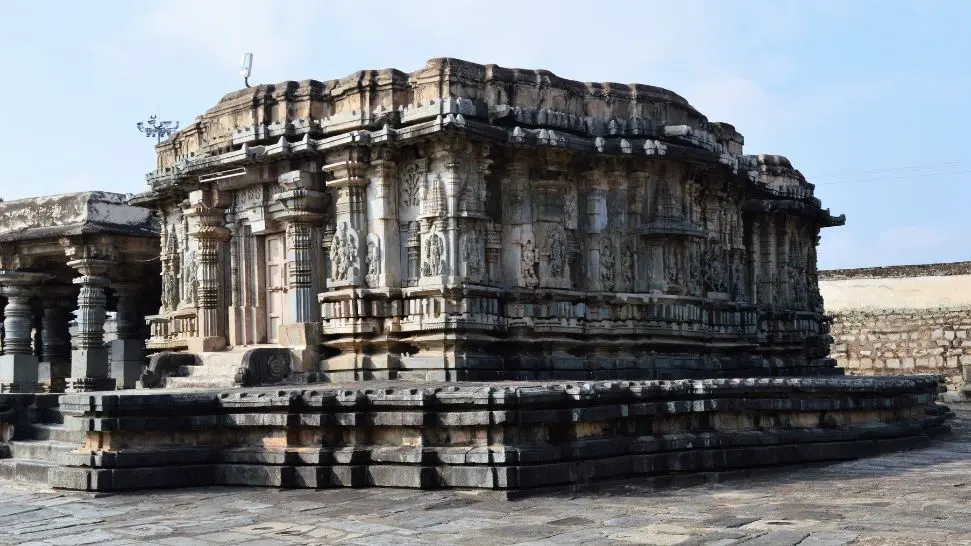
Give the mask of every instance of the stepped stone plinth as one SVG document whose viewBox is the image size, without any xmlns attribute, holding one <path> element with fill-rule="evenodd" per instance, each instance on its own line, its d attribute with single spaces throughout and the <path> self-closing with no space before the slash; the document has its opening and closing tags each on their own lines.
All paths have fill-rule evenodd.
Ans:
<svg viewBox="0 0 971 546">
<path fill-rule="evenodd" d="M 342 79 L 258 85 L 229 94 L 157 148 L 158 168 L 131 203 L 152 210 L 160 222 L 161 297 L 148 321 L 150 358 L 136 389 L 107 393 L 72 392 L 59 398 L 64 429 L 85 434 L 67 453 L 46 438 L 71 438 L 59 427 L 39 427 L 36 438 L 14 438 L 15 453 L 50 454 L 50 461 L 28 465 L 55 487 L 97 491 L 221 484 L 291 487 L 460 487 L 511 490 L 580 485 L 606 479 L 842 460 L 925 443 L 947 427 L 948 409 L 934 403 L 940 386 L 936 377 L 846 378 L 829 355 L 831 340 L 818 284 L 816 249 L 821 228 L 844 224 L 814 197 L 814 186 L 781 155 L 745 155 L 742 135 L 727 123 L 712 122 L 672 91 L 640 84 L 580 83 L 540 70 L 511 69 L 436 58 L 419 71 L 366 70 Z M 94 327 L 101 319 L 104 275 L 91 256 L 77 251 L 79 311 Z M 79 330 L 90 351 L 97 348 L 98 328 Z M 89 365 L 82 370 L 90 379 L 107 369 Z"/>
</svg>

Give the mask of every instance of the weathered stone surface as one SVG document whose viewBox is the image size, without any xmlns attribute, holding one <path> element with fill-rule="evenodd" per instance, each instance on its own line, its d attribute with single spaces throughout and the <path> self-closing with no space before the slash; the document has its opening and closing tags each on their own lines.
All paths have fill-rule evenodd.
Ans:
<svg viewBox="0 0 971 546">
<path fill-rule="evenodd" d="M 764 376 L 835 375 L 817 286 L 815 249 L 820 228 L 844 222 L 823 209 L 811 186 L 784 156 L 742 154 L 742 137 L 730 124 L 712 123 L 675 93 L 652 86 L 584 83 L 561 79 L 546 71 L 483 66 L 454 59 L 434 59 L 417 72 L 367 71 L 340 80 L 291 82 L 255 87 L 226 95 L 219 104 L 157 148 L 159 169 L 148 176 L 150 190 L 131 201 L 157 210 L 163 223 L 161 257 L 164 292 L 160 315 L 151 318 L 151 349 L 196 351 L 265 344 L 291 347 L 301 372 L 318 372 L 331 381 L 398 379 L 423 381 L 651 379 Z M 313 328 L 323 337 L 291 335 Z"/>
<path fill-rule="evenodd" d="M 59 236 L 106 233 L 157 237 L 157 226 L 149 209 L 128 205 L 126 195 L 106 192 L 83 192 L 9 201 L 0 201 L 0 242 L 8 242 Z"/>
<path fill-rule="evenodd" d="M 311 491 L 229 487 L 210 487 L 187 490 L 119 493 L 93 498 L 89 494 L 52 490 L 24 482 L 0 480 L 0 543 L 63 544 L 75 541 L 103 544 L 166 544 L 175 546 L 218 543 L 297 544 L 628 544 L 635 536 L 642 542 L 729 546 L 760 540 L 764 543 L 806 533 L 801 546 L 890 545 L 952 545 L 971 540 L 971 521 L 968 517 L 966 476 L 971 475 L 971 429 L 968 425 L 971 412 L 958 408 L 954 434 L 930 449 L 888 454 L 869 459 L 826 465 L 786 467 L 758 473 L 708 473 L 676 490 L 665 486 L 656 479 L 632 479 L 601 483 L 565 496 L 560 492 L 533 492 L 524 498 L 478 491 L 444 491 L 332 489 Z"/>
<path fill-rule="evenodd" d="M 321 386 L 302 389 L 287 387 L 223 391 L 143 391 L 62 395 L 59 402 L 68 427 L 86 433 L 84 444 L 69 452 L 58 451 L 48 476 L 55 487 L 100 491 L 219 484 L 317 488 L 374 486 L 428 488 L 452 487 L 521 490 L 541 487 L 579 485 L 625 476 L 649 476 L 681 472 L 708 472 L 856 458 L 888 450 L 924 445 L 952 414 L 930 403 L 936 398 L 937 382 L 931 377 L 851 378 L 647 381 L 562 384 L 540 383 L 411 385 L 399 382 Z"/>
<path fill-rule="evenodd" d="M 129 341 L 129 345 L 141 345 L 140 325 L 149 305 L 157 305 L 157 265 L 152 265 L 158 254 L 158 225 L 149 209 L 127 205 L 125 195 L 101 192 L 88 192 L 0 202 L 0 295 L 0 314 L 5 322 L 0 341 L 0 391 L 17 390 L 21 392 L 104 389 L 114 384 L 109 378 L 109 354 L 104 348 L 106 312 L 118 311 L 121 338 Z M 126 366 L 118 357 L 132 357 L 126 369 L 143 366 L 142 356 L 135 348 L 115 354 L 121 372 Z M 73 328 L 68 326 L 73 314 L 78 318 Z M 133 385 L 133 381 L 122 377 L 122 385 Z"/>
<path fill-rule="evenodd" d="M 821 272 L 820 288 L 825 299 L 827 312 L 833 316 L 832 335 L 835 341 L 833 356 L 848 373 L 867 375 L 888 375 L 921 373 L 941 376 L 951 397 L 961 396 L 971 372 L 971 261 L 958 263 L 899 266 Z"/>
</svg>

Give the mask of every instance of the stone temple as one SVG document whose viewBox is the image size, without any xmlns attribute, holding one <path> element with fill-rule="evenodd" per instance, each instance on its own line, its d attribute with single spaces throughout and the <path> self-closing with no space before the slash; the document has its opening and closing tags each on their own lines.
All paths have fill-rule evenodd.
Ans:
<svg viewBox="0 0 971 546">
<path fill-rule="evenodd" d="M 162 221 L 163 302 L 161 312 L 153 318 L 149 348 L 203 353 L 267 344 L 291 348 L 293 373 L 317 372 L 326 380 L 632 379 L 818 375 L 832 374 L 816 274 L 815 248 L 821 228 L 841 224 L 813 196 L 813 186 L 781 156 L 744 156 L 742 135 L 726 123 L 710 123 L 678 94 L 648 85 L 582 84 L 536 70 L 514 70 L 438 58 L 418 72 L 364 71 L 334 82 L 288 82 L 233 92 L 158 149 L 158 170 L 149 175 L 150 190 L 133 201 L 157 211 Z"/>
<path fill-rule="evenodd" d="M 935 377 L 849 378 L 828 355 L 831 341 L 815 268 L 820 228 L 842 225 L 813 195 L 814 188 L 783 156 L 743 154 L 743 137 L 730 124 L 710 122 L 681 96 L 653 86 L 568 81 L 542 70 L 511 69 L 436 58 L 417 72 L 363 71 L 342 79 L 262 85 L 233 92 L 157 148 L 158 166 L 130 205 L 155 212 L 161 299 L 145 317 L 147 358 L 137 391 L 0 397 L 13 454 L 52 434 L 50 423 L 25 422 L 26 409 L 64 421 L 71 442 L 41 474 L 56 487 L 98 490 L 209 484 L 521 488 L 589 482 L 612 477 L 733 469 L 852 458 L 886 449 L 918 445 L 944 427 L 947 409 L 933 404 L 940 387 Z M 79 331 L 91 320 L 78 313 Z"/>
</svg>

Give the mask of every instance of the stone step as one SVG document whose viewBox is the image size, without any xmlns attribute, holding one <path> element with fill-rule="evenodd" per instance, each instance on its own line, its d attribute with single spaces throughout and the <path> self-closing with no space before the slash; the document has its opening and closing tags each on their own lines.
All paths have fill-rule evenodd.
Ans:
<svg viewBox="0 0 971 546">
<path fill-rule="evenodd" d="M 76 443 L 61 442 L 48 440 L 17 440 L 9 443 L 12 458 L 22 460 L 36 460 L 52 462 L 56 462 L 57 455 L 70 452 L 77 449 L 81 446 Z"/>
<path fill-rule="evenodd" d="M 226 389 L 239 387 L 234 382 L 235 373 L 232 375 L 211 375 L 184 377 L 170 377 L 166 379 L 165 388 L 170 389 L 206 388 L 217 389 Z"/>
<path fill-rule="evenodd" d="M 72 443 L 79 445 L 85 440 L 85 433 L 79 430 L 73 430 L 62 424 L 32 424 L 30 432 L 31 439 L 36 440 L 50 440 L 58 442 Z"/>
<path fill-rule="evenodd" d="M 57 465 L 48 461 L 24 459 L 4 459 L 0 461 L 0 479 L 32 482 L 48 484 L 49 470 Z"/>
</svg>

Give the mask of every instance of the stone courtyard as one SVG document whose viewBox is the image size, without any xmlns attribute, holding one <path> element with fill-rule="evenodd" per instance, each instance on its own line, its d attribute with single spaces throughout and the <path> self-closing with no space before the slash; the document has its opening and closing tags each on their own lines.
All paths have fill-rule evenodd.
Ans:
<svg viewBox="0 0 971 546">
<path fill-rule="evenodd" d="M 12 481 L 0 481 L 0 544 L 65 545 L 90 544 L 118 545 L 163 544 L 190 546 L 209 544 L 645 544 L 772 545 L 833 546 L 845 544 L 876 545 L 971 544 L 971 405 L 955 406 L 958 418 L 951 422 L 953 434 L 936 440 L 931 447 L 827 466 L 788 469 L 760 475 L 712 476 L 694 475 L 682 479 L 682 488 L 655 488 L 645 481 L 625 481 L 590 492 L 543 494 L 505 501 L 491 492 L 393 490 L 284 490 L 218 487 L 113 495 L 66 493 Z"/>
</svg>

